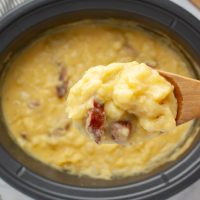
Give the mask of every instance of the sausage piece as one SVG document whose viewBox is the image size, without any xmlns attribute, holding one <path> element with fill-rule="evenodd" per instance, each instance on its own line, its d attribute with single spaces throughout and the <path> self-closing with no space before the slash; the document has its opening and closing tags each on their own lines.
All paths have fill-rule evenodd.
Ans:
<svg viewBox="0 0 200 200">
<path fill-rule="evenodd" d="M 101 142 L 102 137 L 105 131 L 105 118 L 104 105 L 103 105 L 99 103 L 94 99 L 93 103 L 93 107 L 88 111 L 88 116 L 86 122 L 86 127 L 87 131 L 91 134 L 94 139 L 94 140 L 97 144 Z"/>
<path fill-rule="evenodd" d="M 113 139 L 116 143 L 123 144 L 127 142 L 131 132 L 131 123 L 127 121 L 117 121 L 119 122 L 114 122 L 111 126 L 111 134 Z"/>
</svg>

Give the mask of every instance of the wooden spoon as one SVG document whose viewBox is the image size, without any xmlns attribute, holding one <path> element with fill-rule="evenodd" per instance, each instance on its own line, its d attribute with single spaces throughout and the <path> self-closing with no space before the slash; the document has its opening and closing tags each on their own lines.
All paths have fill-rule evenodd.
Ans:
<svg viewBox="0 0 200 200">
<path fill-rule="evenodd" d="M 174 93 L 177 100 L 178 106 L 176 121 L 177 125 L 179 125 L 184 123 L 193 119 L 199 118 L 200 116 L 200 81 L 182 76 L 175 74 L 159 70 L 157 71 L 172 84 L 174 85 Z"/>
</svg>

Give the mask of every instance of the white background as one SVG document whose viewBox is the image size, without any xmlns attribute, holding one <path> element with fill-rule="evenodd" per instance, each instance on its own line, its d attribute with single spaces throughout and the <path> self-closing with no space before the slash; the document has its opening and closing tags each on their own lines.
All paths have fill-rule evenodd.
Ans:
<svg viewBox="0 0 200 200">
<path fill-rule="evenodd" d="M 33 199 L 28 197 L 20 192 L 16 190 L 7 184 L 0 178 L 0 200 L 33 200 Z M 178 194 L 174 196 L 167 200 L 200 200 L 200 180 L 185 190 Z M 189 1 L 190 0 L 170 0 L 185 8 L 199 19 L 200 19 L 200 10 L 193 6 Z M 3 0 L 0 0 L 0 4 L 2 1 Z M 200 23 L 199 21 L 199 25 L 200 27 Z M 166 1 L 168 0 L 163 0 Z M 10 0 L 6 0 L 8 1 Z"/>
</svg>

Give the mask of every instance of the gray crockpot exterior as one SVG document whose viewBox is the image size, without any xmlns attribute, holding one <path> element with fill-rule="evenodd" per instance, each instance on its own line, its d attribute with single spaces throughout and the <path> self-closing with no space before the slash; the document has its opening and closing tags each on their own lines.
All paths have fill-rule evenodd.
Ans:
<svg viewBox="0 0 200 200">
<path fill-rule="evenodd" d="M 11 185 L 19 190 L 36 199 L 43 200 L 62 200 L 67 199 L 98 200 L 139 200 L 150 199 L 163 200 L 182 190 L 200 178 L 200 143 L 197 143 L 191 151 L 179 162 L 170 168 L 146 180 L 131 184 L 113 187 L 103 188 L 92 188 L 78 187 L 56 183 L 36 174 L 23 166 L 9 155 L 7 151 L 0 144 L 0 176 Z M 47 18 L 67 12 L 72 12 L 82 10 L 110 10 L 118 12 L 127 12 L 132 13 L 146 17 L 167 27 L 179 35 L 185 41 L 189 44 L 196 55 L 200 58 L 200 28 L 198 20 L 184 10 L 172 3 L 166 0 L 92 0 L 61 0 L 57 1 L 51 0 L 40 0 L 29 3 L 13 10 L 0 21 L 0 54 L 4 51 L 13 39 L 17 37 L 23 31 Z M 30 17 L 33 12 L 38 12 L 37 17 Z M 49 9 L 48 13 L 42 12 L 43 9 Z M 57 9 L 53 9 L 56 4 Z M 24 23 L 19 23 L 21 19 Z"/>
</svg>

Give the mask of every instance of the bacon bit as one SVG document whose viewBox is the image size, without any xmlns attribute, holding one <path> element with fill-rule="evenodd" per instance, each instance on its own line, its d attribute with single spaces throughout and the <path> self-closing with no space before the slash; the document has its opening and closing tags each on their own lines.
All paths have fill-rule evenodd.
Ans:
<svg viewBox="0 0 200 200">
<path fill-rule="evenodd" d="M 28 102 L 28 107 L 31 109 L 35 109 L 39 107 L 40 106 L 40 102 L 38 101 L 33 101 L 29 103 Z"/>
<path fill-rule="evenodd" d="M 145 64 L 152 68 L 155 68 L 157 66 L 157 62 L 152 60 L 153 61 L 146 61 Z"/>
<path fill-rule="evenodd" d="M 68 88 L 68 81 L 64 81 L 61 85 L 57 86 L 56 87 L 57 96 L 58 98 L 62 98 L 67 94 Z"/>
<path fill-rule="evenodd" d="M 65 133 L 64 132 L 65 129 L 60 127 L 61 128 L 57 128 L 50 133 L 49 136 L 55 137 L 59 137 L 64 136 Z"/>
<path fill-rule="evenodd" d="M 20 134 L 21 136 L 24 140 L 28 140 L 27 134 L 24 132 L 23 132 Z"/>
<path fill-rule="evenodd" d="M 94 138 L 95 142 L 98 144 L 101 140 L 102 136 L 104 133 L 105 115 L 104 109 L 104 105 L 103 105 L 99 103 L 95 100 L 93 102 L 93 108 L 91 108 L 88 112 L 88 117 L 86 121 L 86 128 L 89 133 L 91 133 Z"/>
<path fill-rule="evenodd" d="M 138 53 L 136 49 L 132 47 L 129 43 L 125 43 L 122 47 L 122 48 L 126 53 L 136 56 L 138 55 Z"/>
<path fill-rule="evenodd" d="M 62 67 L 59 75 L 59 80 L 63 82 L 67 80 L 66 79 L 67 72 L 66 68 Z"/>
<path fill-rule="evenodd" d="M 130 137 L 131 129 L 131 123 L 127 121 L 118 121 L 120 122 L 116 122 L 112 124 L 111 129 L 111 133 L 112 137 L 116 142 L 120 144 L 125 144 L 123 143 L 127 142 L 129 135 Z"/>
<path fill-rule="evenodd" d="M 59 81 L 61 81 L 60 85 L 56 86 L 56 90 L 58 98 L 62 98 L 67 94 L 68 88 L 68 82 L 67 78 L 66 74 L 67 76 L 67 72 L 66 68 L 62 67 L 60 70 L 59 77 Z"/>
<path fill-rule="evenodd" d="M 70 123 L 67 123 L 65 126 L 65 130 L 69 130 L 70 126 Z"/>
</svg>

